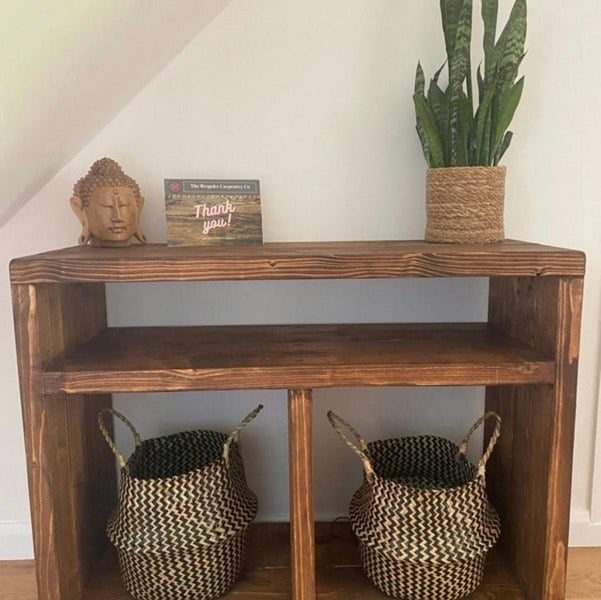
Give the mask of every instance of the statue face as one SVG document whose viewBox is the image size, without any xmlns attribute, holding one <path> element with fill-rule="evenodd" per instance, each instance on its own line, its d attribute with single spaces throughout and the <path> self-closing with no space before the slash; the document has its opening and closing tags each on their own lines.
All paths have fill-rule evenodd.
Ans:
<svg viewBox="0 0 601 600">
<path fill-rule="evenodd" d="M 94 189 L 85 208 L 90 234 L 99 240 L 110 242 L 126 242 L 136 233 L 138 226 L 138 208 L 133 190 L 127 186 L 102 186 Z"/>
</svg>

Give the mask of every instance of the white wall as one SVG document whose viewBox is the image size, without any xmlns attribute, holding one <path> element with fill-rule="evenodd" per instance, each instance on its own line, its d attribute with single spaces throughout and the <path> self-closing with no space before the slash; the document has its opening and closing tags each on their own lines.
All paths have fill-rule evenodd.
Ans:
<svg viewBox="0 0 601 600">
<path fill-rule="evenodd" d="M 264 240 L 412 239 L 424 236 L 423 163 L 415 133 L 411 96 L 416 59 L 420 58 L 429 74 L 440 64 L 442 45 L 437 0 L 235 0 L 81 152 L 0 231 L 0 254 L 5 265 L 12 256 L 73 244 L 80 231 L 68 205 L 72 185 L 99 156 L 112 156 L 138 181 L 147 201 L 142 220 L 149 241 L 165 240 L 162 181 L 164 177 L 258 178 L 262 181 Z M 597 528 L 589 526 L 599 366 L 600 262 L 600 205 L 594 193 L 596 161 L 594 142 L 600 138 L 601 126 L 586 109 L 601 103 L 600 69 L 592 61 L 601 51 L 596 31 L 601 11 L 595 0 L 579 0 L 567 14 L 559 0 L 531 0 L 529 50 L 524 66 L 528 84 L 516 123 L 514 144 L 508 153 L 507 236 L 583 249 L 588 256 L 572 508 L 582 534 L 601 544 Z M 479 320 L 485 318 L 487 285 L 483 280 L 413 281 L 276 282 L 109 286 L 109 317 L 112 324 Z M 359 480 L 359 465 L 326 424 L 325 411 L 333 407 L 352 421 L 370 438 L 423 431 L 459 438 L 483 408 L 480 389 L 358 389 L 318 391 L 315 398 L 316 509 L 318 517 L 329 518 L 344 513 L 349 495 Z M 227 429 L 260 400 L 267 408 L 244 435 L 249 478 L 262 501 L 261 518 L 287 518 L 286 398 L 284 392 L 225 393 L 120 395 L 115 403 L 138 423 L 144 436 L 197 425 Z M 0 376 L 4 392 L 0 461 L 6 493 L 0 499 L 0 558 L 16 555 L 4 534 L 27 528 L 27 495 L 7 278 L 0 289 L 2 357 Z"/>
<path fill-rule="evenodd" d="M 4 2 L 0 30 L 0 176 L 3 188 L 3 197 L 0 203 L 0 226 L 4 225 L 31 196 L 39 191 L 85 143 L 92 139 L 133 96 L 162 68 L 226 5 L 229 0 L 152 0 L 63 0 L 51 4 L 46 0 L 24 0 L 19 2 Z"/>
</svg>

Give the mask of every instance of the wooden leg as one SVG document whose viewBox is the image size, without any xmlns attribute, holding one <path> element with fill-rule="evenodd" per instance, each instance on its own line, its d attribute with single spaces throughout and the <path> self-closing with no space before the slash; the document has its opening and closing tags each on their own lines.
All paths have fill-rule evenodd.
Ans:
<svg viewBox="0 0 601 600">
<path fill-rule="evenodd" d="M 13 285 L 16 339 L 21 378 L 21 395 L 29 481 L 31 509 L 39 600 L 81 600 L 86 580 L 104 545 L 104 525 L 116 497 L 114 461 L 98 432 L 96 421 L 98 410 L 111 405 L 111 395 L 86 396 L 61 394 L 45 395 L 41 380 L 41 372 L 44 362 L 88 339 L 106 327 L 103 285 L 42 285 L 37 286 Z"/>
<path fill-rule="evenodd" d="M 289 390 L 289 456 L 290 478 L 292 589 L 293 600 L 315 600 L 315 544 L 313 502 L 312 418 L 312 390 Z"/>
<path fill-rule="evenodd" d="M 503 519 L 503 540 L 510 564 L 522 587 L 528 600 L 561 600 L 565 598 L 566 570 L 576 391 L 577 363 L 582 295 L 582 280 L 558 278 L 500 278 L 491 280 L 489 318 L 493 325 L 555 358 L 556 365 L 555 384 L 549 385 L 493 387 L 487 389 L 487 409 L 499 412 L 503 421 L 502 436 L 489 464 L 489 492 Z"/>
</svg>

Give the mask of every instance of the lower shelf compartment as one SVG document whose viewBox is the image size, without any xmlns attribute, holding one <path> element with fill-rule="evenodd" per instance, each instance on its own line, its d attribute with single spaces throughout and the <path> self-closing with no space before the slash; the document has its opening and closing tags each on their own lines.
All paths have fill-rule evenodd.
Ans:
<svg viewBox="0 0 601 600">
<path fill-rule="evenodd" d="M 268 598 L 272 600 L 287 600 L 291 599 L 290 555 L 289 546 L 290 540 L 288 523 L 254 525 L 249 529 L 247 560 L 240 579 L 234 588 L 222 598 L 229 600 L 256 600 Z M 317 600 L 384 600 L 389 597 L 378 591 L 368 580 L 361 569 L 358 548 L 347 523 L 317 523 L 316 528 L 316 556 Z M 484 581 L 479 589 L 465 600 L 526 600 L 520 589 L 512 577 L 499 552 L 494 550 L 489 554 Z M 115 553 L 110 550 L 94 575 L 84 595 L 84 600 L 131 600 L 131 596 L 125 591 L 120 579 Z"/>
</svg>

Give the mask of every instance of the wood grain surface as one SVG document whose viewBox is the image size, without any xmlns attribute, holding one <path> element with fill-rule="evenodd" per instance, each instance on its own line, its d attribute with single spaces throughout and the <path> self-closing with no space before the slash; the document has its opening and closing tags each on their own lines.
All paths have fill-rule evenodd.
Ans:
<svg viewBox="0 0 601 600">
<path fill-rule="evenodd" d="M 0 561 L 0 600 L 38 600 L 35 572 L 35 565 L 33 560 L 23 560 L 21 561 Z"/>
<path fill-rule="evenodd" d="M 503 518 L 503 541 L 513 569 L 530 599 L 556 600 L 564 597 L 565 588 L 576 392 L 576 384 L 582 298 L 582 278 L 498 278 L 490 281 L 490 322 L 513 336 L 554 357 L 556 361 L 556 373 L 553 385 L 499 387 L 487 389 L 487 409 L 497 411 L 503 419 L 503 433 L 490 463 L 489 491 Z"/>
<path fill-rule="evenodd" d="M 11 262 L 10 270 L 12 283 L 75 282 L 249 280 L 347 278 L 378 278 L 468 276 L 583 276 L 585 256 L 580 252 L 509 240 L 497 244 L 475 245 L 434 244 L 419 241 L 285 243 L 267 243 L 262 245 L 238 247 L 171 247 L 155 244 L 116 248 L 75 247 L 16 259 Z"/>
<path fill-rule="evenodd" d="M 315 600 L 315 552 L 313 480 L 312 424 L 312 390 L 302 390 L 289 390 L 288 396 L 289 426 L 290 514 L 290 544 L 292 587 L 292 600 Z"/>
<path fill-rule="evenodd" d="M 216 195 L 170 194 L 166 199 L 166 211 L 168 246 L 198 246 L 215 245 L 262 244 L 262 218 L 260 197 L 250 195 L 230 195 L 226 194 Z M 224 206 L 226 202 L 234 208 L 231 214 L 219 214 L 218 206 Z M 198 218 L 196 205 L 202 205 L 206 213 L 199 212 Z M 210 208 L 214 208 L 215 216 L 208 216 Z M 217 224 L 221 226 L 211 227 Z"/>
<path fill-rule="evenodd" d="M 601 547 L 596 548 L 570 548 L 568 555 L 567 584 L 567 589 L 566 600 L 601 600 Z"/>
<path fill-rule="evenodd" d="M 177 327 L 111 328 L 66 356 L 50 362 L 43 373 L 46 391 L 86 392 L 227 389 L 310 388 L 339 386 L 382 385 L 473 385 L 553 382 L 554 366 L 550 357 L 483 324 L 409 324 Z"/>
<path fill-rule="evenodd" d="M 96 432 L 96 415 L 99 409 L 110 405 L 110 395 L 88 396 L 43 393 L 41 365 L 52 356 L 71 351 L 106 327 L 104 288 L 103 284 L 77 285 L 70 286 L 50 285 L 31 286 L 13 285 L 13 300 L 27 460 L 35 555 L 37 559 L 39 600 L 80 600 L 85 579 L 104 546 L 104 524 L 116 497 L 114 460 Z"/>
</svg>

